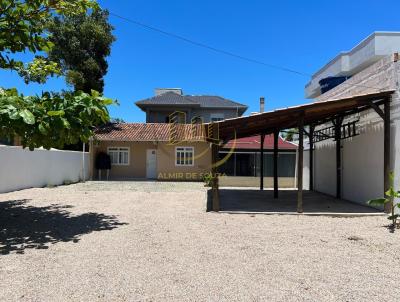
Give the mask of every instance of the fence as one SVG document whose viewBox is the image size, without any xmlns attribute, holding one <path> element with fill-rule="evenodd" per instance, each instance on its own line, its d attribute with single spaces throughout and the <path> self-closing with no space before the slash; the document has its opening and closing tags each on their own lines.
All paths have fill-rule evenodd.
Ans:
<svg viewBox="0 0 400 302">
<path fill-rule="evenodd" d="M 76 182 L 82 179 L 82 162 L 84 157 L 85 165 L 85 179 L 88 179 L 89 171 L 89 153 L 82 154 L 82 152 L 70 151 L 52 150 L 36 149 L 33 151 L 19 147 L 5 146 L 0 146 L 0 193 L 33 187 L 40 187 L 58 185 L 68 182 Z"/>
</svg>

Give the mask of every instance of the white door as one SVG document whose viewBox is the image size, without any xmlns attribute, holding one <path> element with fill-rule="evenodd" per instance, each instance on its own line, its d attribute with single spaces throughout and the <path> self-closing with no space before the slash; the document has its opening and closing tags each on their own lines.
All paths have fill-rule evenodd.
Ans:
<svg viewBox="0 0 400 302">
<path fill-rule="evenodd" d="M 156 150 L 154 149 L 149 149 L 147 150 L 146 159 L 146 177 L 150 179 L 154 179 L 157 178 L 156 164 L 157 162 Z"/>
</svg>

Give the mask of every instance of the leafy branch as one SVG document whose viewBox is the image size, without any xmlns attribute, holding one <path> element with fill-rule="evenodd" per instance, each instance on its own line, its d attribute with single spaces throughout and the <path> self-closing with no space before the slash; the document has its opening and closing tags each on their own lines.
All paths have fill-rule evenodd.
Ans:
<svg viewBox="0 0 400 302">
<path fill-rule="evenodd" d="M 94 91 L 90 94 L 82 92 L 67 92 L 62 94 L 45 92 L 40 96 L 24 96 L 18 93 L 16 89 L 9 90 L 0 90 L 0 136 L 11 137 L 18 135 L 22 140 L 23 147 L 29 147 L 30 150 L 42 146 L 48 150 L 52 147 L 61 148 L 66 144 L 75 144 L 80 140 L 86 143 L 92 135 L 94 127 L 109 122 L 109 114 L 106 106 L 116 103 L 115 101 L 101 96 L 98 92 Z"/>
<path fill-rule="evenodd" d="M 394 174 L 392 171 L 390 174 L 390 186 L 389 190 L 385 193 L 386 198 L 379 198 L 370 200 L 366 203 L 372 206 L 383 206 L 387 204 L 391 205 L 390 206 L 391 212 L 389 216 L 388 215 L 388 219 L 392 221 L 392 226 L 394 227 L 396 226 L 396 222 L 400 215 L 395 213 L 395 209 L 398 208 L 400 209 L 400 203 L 396 204 L 395 203 L 395 198 L 400 198 L 400 191 L 396 191 L 394 188 Z"/>
</svg>

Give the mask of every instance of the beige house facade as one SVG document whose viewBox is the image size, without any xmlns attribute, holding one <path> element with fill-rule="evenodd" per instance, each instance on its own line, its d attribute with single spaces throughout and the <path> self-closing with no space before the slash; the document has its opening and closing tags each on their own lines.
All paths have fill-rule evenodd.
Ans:
<svg viewBox="0 0 400 302">
<path fill-rule="evenodd" d="M 107 171 L 101 171 L 101 178 L 105 179 L 108 173 L 108 179 L 146 179 L 169 180 L 202 180 L 206 174 L 211 172 L 211 150 L 210 143 L 206 142 L 202 134 L 193 134 L 193 125 L 178 125 L 178 138 L 171 138 L 174 132 L 173 125 L 168 124 L 134 123 L 126 123 L 124 124 L 112 124 L 96 131 L 96 135 L 91 142 L 90 167 L 92 179 L 99 179 L 99 171 L 96 166 L 96 159 L 101 152 L 109 155 L 111 162 L 111 170 Z"/>
</svg>

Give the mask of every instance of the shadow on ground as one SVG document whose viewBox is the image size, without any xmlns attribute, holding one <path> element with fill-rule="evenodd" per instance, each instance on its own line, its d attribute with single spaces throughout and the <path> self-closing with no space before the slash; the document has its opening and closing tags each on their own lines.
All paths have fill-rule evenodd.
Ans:
<svg viewBox="0 0 400 302">
<path fill-rule="evenodd" d="M 273 198 L 273 191 L 269 190 L 259 191 L 261 190 L 237 189 L 219 189 L 220 199 L 220 211 L 237 212 L 296 212 L 297 202 L 297 190 L 284 190 L 280 191 L 278 200 Z M 376 213 L 380 211 L 370 207 L 338 199 L 319 193 L 311 191 L 304 191 L 303 196 L 303 203 L 304 213 Z M 208 193 L 207 208 L 209 211 L 211 208 L 211 189 Z"/>
<path fill-rule="evenodd" d="M 52 244 L 59 242 L 78 242 L 81 236 L 96 231 L 111 230 L 125 224 L 118 221 L 116 217 L 95 213 L 88 213 L 77 215 L 73 215 L 65 209 L 72 208 L 72 206 L 64 206 L 55 204 L 44 207 L 36 207 L 27 204 L 30 200 L 12 200 L 0 202 L 0 254 L 6 255 L 12 252 L 23 254 L 25 249 L 46 249 Z"/>
</svg>

